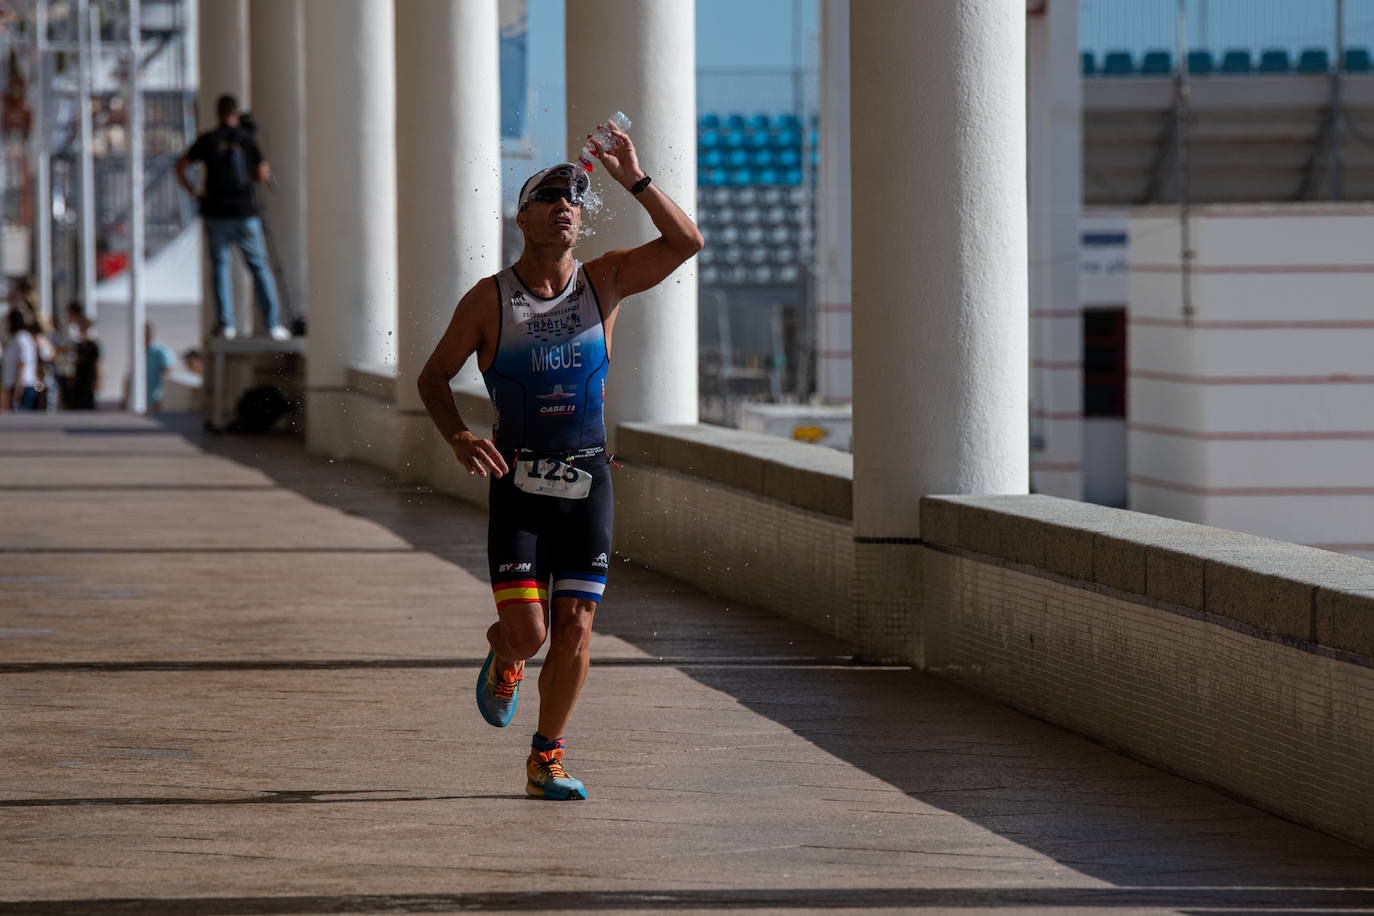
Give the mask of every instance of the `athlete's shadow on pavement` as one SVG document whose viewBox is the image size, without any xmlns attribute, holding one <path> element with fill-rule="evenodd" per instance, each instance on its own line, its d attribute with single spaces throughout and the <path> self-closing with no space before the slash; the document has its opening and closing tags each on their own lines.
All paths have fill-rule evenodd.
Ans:
<svg viewBox="0 0 1374 916">
<path fill-rule="evenodd" d="M 1241 906 L 1301 913 L 1305 908 L 1374 907 L 1374 853 L 1262 814 L 1206 788 L 1135 762 L 1083 738 L 1045 724 L 946 680 L 905 669 L 874 669 L 850 664 L 844 644 L 764 611 L 711 598 L 693 587 L 621 562 L 613 568 L 607 603 L 598 611 L 596 629 L 625 641 L 794 732 L 797 736 L 924 803 L 946 810 L 1084 873 L 1125 887 L 1173 887 L 1167 902 L 1104 899 L 1099 906 L 1160 905 L 1178 909 Z M 195 418 L 167 419 L 163 424 L 214 454 L 257 468 L 278 484 L 325 505 L 381 524 L 411 544 L 485 579 L 485 511 L 429 489 L 398 484 L 377 468 L 308 455 L 297 440 L 284 437 L 211 437 L 200 432 Z"/>
</svg>

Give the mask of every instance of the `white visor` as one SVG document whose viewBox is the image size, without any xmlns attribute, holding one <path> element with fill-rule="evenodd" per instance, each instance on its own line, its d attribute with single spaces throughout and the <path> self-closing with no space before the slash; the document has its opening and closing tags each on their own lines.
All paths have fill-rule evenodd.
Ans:
<svg viewBox="0 0 1374 916">
<path fill-rule="evenodd" d="M 563 179 L 567 181 L 567 185 L 579 199 L 584 196 L 590 185 L 590 179 L 586 171 L 580 167 L 570 163 L 560 163 L 535 173 L 522 186 L 518 199 L 517 210 L 524 210 L 533 192 L 553 179 Z"/>
</svg>

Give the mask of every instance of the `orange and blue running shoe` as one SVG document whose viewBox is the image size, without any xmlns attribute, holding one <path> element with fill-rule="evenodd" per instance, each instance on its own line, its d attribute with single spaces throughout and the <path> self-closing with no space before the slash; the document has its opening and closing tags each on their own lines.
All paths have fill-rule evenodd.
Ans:
<svg viewBox="0 0 1374 916">
<path fill-rule="evenodd" d="M 585 800 L 587 796 L 584 784 L 568 775 L 562 765 L 564 750 L 561 739 L 553 749 L 546 751 L 532 750 L 527 762 L 527 794 L 534 797 L 552 800 Z"/>
<path fill-rule="evenodd" d="M 476 702 L 482 717 L 490 724 L 497 727 L 505 727 L 511 722 L 517 704 L 519 683 L 523 677 L 523 666 L 505 670 L 498 670 L 495 661 L 494 651 L 490 651 L 480 672 L 476 688 Z"/>
</svg>

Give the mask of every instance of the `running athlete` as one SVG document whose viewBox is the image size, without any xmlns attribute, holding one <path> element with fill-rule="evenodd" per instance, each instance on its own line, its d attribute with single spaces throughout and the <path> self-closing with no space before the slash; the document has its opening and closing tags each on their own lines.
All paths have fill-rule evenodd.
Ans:
<svg viewBox="0 0 1374 916">
<path fill-rule="evenodd" d="M 524 236 L 524 250 L 514 265 L 478 282 L 459 302 L 449 325 L 418 378 L 418 390 L 432 419 L 469 475 L 489 478 L 488 559 L 498 619 L 486 632 L 490 648 L 478 680 L 475 698 L 485 721 L 502 728 L 511 722 L 525 665 L 549 637 L 549 647 L 538 680 L 540 709 L 527 767 L 527 794 L 546 799 L 586 799 L 586 788 L 563 769 L 564 733 L 587 672 L 593 616 L 604 592 L 611 548 L 613 502 L 603 409 L 614 322 L 622 299 L 657 285 L 704 245 L 694 222 L 642 171 L 629 136 L 613 127 L 608 145 L 592 144 L 609 177 L 627 189 L 648 213 L 661 236 L 636 248 L 611 251 L 583 265 L 572 256 L 589 179 L 583 168 L 565 162 L 537 172 L 521 186 L 516 222 Z M 495 408 L 496 422 L 491 440 L 474 436 L 458 414 L 448 383 L 474 352 Z"/>
</svg>

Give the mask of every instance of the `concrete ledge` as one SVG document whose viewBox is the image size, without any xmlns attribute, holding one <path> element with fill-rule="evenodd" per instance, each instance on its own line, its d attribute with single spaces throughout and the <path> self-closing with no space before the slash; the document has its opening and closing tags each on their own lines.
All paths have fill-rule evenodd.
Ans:
<svg viewBox="0 0 1374 916">
<path fill-rule="evenodd" d="M 925 543 L 953 548 L 1035 568 L 1203 614 L 1214 615 L 1287 640 L 1312 644 L 1374 661 L 1374 564 L 1369 560 L 1210 527 L 1039 495 L 1021 496 L 933 496 L 921 501 L 921 532 Z"/>
<path fill-rule="evenodd" d="M 698 425 L 621 424 L 616 432 L 616 455 L 623 468 L 616 476 L 616 551 L 620 555 L 696 585 L 708 593 L 757 605 L 853 644 L 856 631 L 854 604 L 850 593 L 854 567 L 852 528 L 852 458 L 834 450 L 755 433 Z"/>
<path fill-rule="evenodd" d="M 794 507 L 844 519 L 852 519 L 852 455 L 830 449 L 756 433 L 706 425 L 662 425 L 631 423 L 617 427 L 616 452 L 618 459 L 650 465 L 782 502 Z"/>
</svg>

